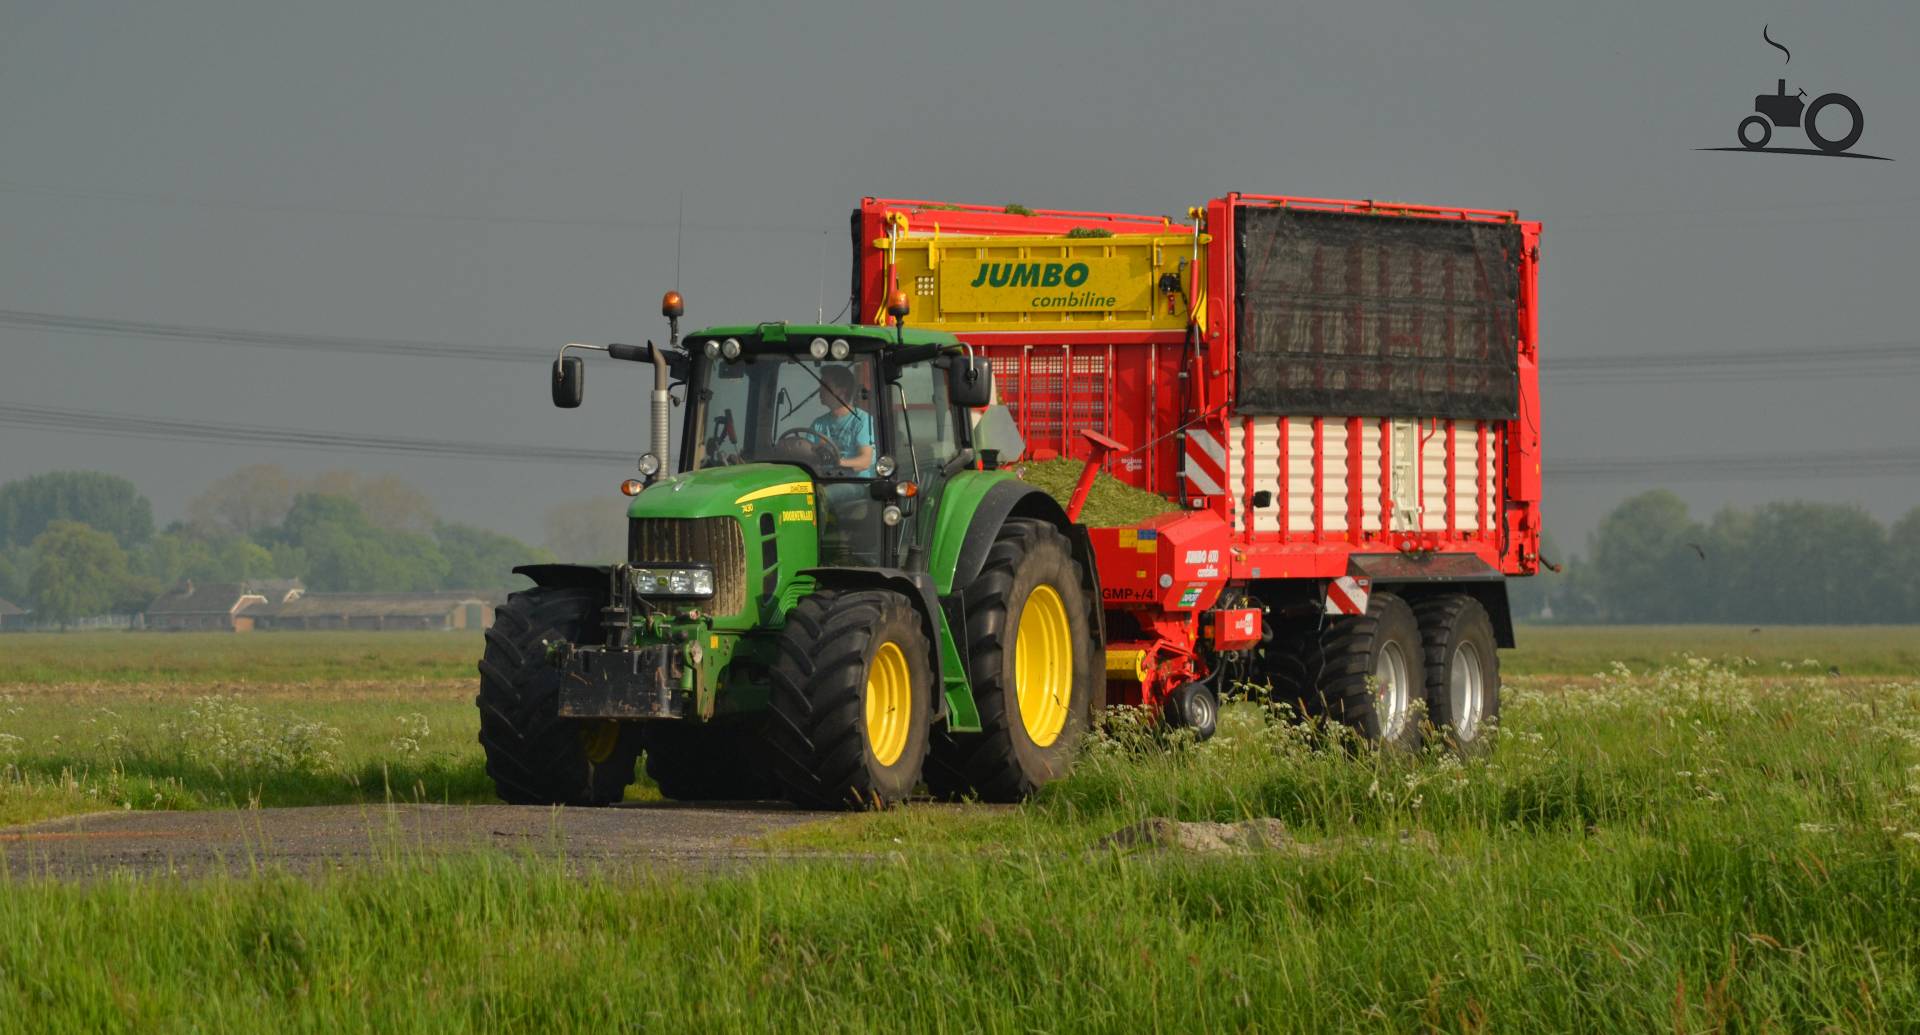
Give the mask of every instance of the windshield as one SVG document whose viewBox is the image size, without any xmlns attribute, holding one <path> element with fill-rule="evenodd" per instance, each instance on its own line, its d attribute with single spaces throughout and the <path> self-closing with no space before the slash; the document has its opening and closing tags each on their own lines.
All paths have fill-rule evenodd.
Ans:
<svg viewBox="0 0 1920 1035">
<path fill-rule="evenodd" d="M 798 463 L 822 478 L 871 478 L 877 450 L 873 356 L 856 355 L 846 360 L 817 360 L 806 354 L 764 353 L 745 355 L 733 362 L 715 358 L 703 364 L 704 403 L 696 412 L 700 437 L 694 450 L 697 468 L 752 462 Z"/>
</svg>

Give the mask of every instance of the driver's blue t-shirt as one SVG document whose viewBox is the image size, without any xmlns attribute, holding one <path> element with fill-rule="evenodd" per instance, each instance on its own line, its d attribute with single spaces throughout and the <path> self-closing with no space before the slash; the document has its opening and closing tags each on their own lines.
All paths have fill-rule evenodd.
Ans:
<svg viewBox="0 0 1920 1035">
<path fill-rule="evenodd" d="M 864 449 L 873 447 L 875 441 L 871 418 L 865 411 L 853 407 L 843 416 L 836 418 L 830 413 L 817 417 L 811 424 L 811 430 L 833 442 L 843 460 L 852 457 Z M 871 465 L 866 469 L 853 473 L 862 477 L 872 477 Z"/>
</svg>

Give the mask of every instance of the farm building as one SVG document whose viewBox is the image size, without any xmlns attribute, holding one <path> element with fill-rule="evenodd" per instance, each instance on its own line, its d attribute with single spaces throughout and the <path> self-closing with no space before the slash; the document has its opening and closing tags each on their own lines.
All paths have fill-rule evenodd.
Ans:
<svg viewBox="0 0 1920 1035">
<path fill-rule="evenodd" d="M 432 593 L 376 594 L 332 593 L 306 594 L 277 605 L 255 605 L 245 612 L 260 630 L 446 630 L 483 629 L 490 625 L 498 595 L 491 592 L 451 591 Z"/>
<path fill-rule="evenodd" d="M 0 599 L 0 631 L 11 631 L 24 628 L 30 620 L 30 613 L 5 599 Z"/>
<path fill-rule="evenodd" d="M 252 609 L 265 605 L 279 605 L 298 598 L 304 593 L 304 585 L 297 579 L 285 579 L 199 585 L 189 579 L 153 602 L 145 613 L 145 627 L 154 630 L 209 630 L 250 631 L 254 626 Z"/>
</svg>

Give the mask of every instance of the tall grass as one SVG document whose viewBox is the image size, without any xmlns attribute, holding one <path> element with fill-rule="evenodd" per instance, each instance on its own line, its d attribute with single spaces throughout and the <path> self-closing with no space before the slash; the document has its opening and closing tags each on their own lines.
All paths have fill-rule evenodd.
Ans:
<svg viewBox="0 0 1920 1035">
<path fill-rule="evenodd" d="M 1522 677 L 1509 683 L 1498 750 L 1480 757 L 1393 756 L 1332 746 L 1247 704 L 1228 709 L 1220 737 L 1198 745 L 1119 726 L 1092 745 L 1074 775 L 1017 809 L 916 806 L 800 827 L 768 839 L 798 860 L 716 870 L 630 869 L 510 853 L 434 858 L 394 848 L 372 867 L 305 878 L 269 873 L 182 883 L 116 878 L 70 885 L 15 878 L 0 894 L 0 1031 L 333 1030 L 741 1031 L 774 1029 L 1004 1031 L 1106 1030 L 1905 1031 L 1920 1025 L 1920 679 L 1835 679 L 1820 668 L 1681 657 L 1652 670 L 1615 665 L 1573 681 Z M 1233 855 L 1109 847 L 1107 835 L 1148 817 L 1224 821 L 1278 817 L 1293 837 L 1279 848 Z M 291 782 L 303 757 L 331 781 L 363 756 L 345 713 L 280 701 L 216 720 L 270 735 L 318 718 L 342 729 L 340 743 L 302 733 L 269 766 Z M 424 741 L 457 755 L 430 718 Z M 172 750 L 158 733 L 140 751 Z"/>
</svg>

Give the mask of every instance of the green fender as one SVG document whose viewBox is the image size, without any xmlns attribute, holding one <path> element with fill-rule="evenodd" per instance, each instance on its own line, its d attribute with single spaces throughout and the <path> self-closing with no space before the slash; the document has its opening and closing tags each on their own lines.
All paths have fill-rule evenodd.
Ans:
<svg viewBox="0 0 1920 1035">
<path fill-rule="evenodd" d="M 1059 503 L 1046 493 L 1006 472 L 964 471 L 943 486 L 928 568 L 936 587 L 948 635 L 942 639 L 943 670 L 951 715 L 948 728 L 956 732 L 978 732 L 978 712 L 966 673 L 964 591 L 984 566 L 986 557 L 1005 522 L 1011 518 L 1029 518 L 1053 524 L 1066 534 L 1086 579 L 1083 586 L 1090 604 L 1090 623 L 1100 644 L 1105 644 L 1104 615 L 1092 550 L 1085 528 L 1069 521 Z M 1104 707 L 1104 700 L 1096 700 L 1096 708 Z"/>
</svg>

